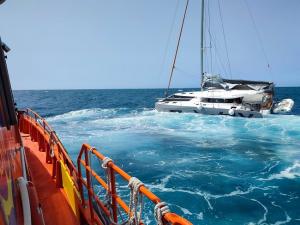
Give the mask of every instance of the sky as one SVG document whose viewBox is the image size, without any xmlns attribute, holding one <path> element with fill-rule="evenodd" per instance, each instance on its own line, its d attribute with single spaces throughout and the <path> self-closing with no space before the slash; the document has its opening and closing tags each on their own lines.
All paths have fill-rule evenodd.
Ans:
<svg viewBox="0 0 300 225">
<path fill-rule="evenodd" d="M 99 89 L 122 88 L 166 88 L 186 1 L 182 0 L 75 0 L 55 0 L 51 1 L 41 0 L 7 0 L 0 8 L 0 37 L 11 49 L 7 60 L 13 89 Z M 205 71 L 228 78 L 274 81 L 277 86 L 300 86 L 300 0 L 206 0 L 206 20 Z M 191 87 L 195 88 L 200 86 L 200 23 L 201 13 L 200 0 L 190 0 L 173 79 L 171 87 Z M 246 7 L 247 3 L 254 20 Z"/>
</svg>

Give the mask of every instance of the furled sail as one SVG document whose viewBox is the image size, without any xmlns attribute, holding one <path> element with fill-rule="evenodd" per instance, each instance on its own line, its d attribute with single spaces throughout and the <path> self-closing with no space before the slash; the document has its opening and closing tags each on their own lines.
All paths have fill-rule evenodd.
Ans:
<svg viewBox="0 0 300 225">
<path fill-rule="evenodd" d="M 215 75 L 205 74 L 202 86 L 204 90 L 216 89 L 233 90 L 253 90 L 266 92 L 271 93 L 273 94 L 274 90 L 274 83 L 270 82 L 262 81 L 240 80 L 224 79 L 220 76 L 219 75 Z"/>
</svg>

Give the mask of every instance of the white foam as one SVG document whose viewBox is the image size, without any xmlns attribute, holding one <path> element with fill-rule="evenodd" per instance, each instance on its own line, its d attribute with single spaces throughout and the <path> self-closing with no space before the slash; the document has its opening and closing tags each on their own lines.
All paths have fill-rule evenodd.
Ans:
<svg viewBox="0 0 300 225">
<path fill-rule="evenodd" d="M 192 215 L 194 214 L 187 209 L 179 206 L 176 206 L 180 209 L 181 209 L 182 212 L 186 215 Z"/>
<path fill-rule="evenodd" d="M 294 179 L 300 177 L 300 164 L 297 160 L 292 166 L 288 167 L 280 172 L 280 173 L 270 175 L 268 178 L 260 178 L 257 180 L 266 180 L 283 179 Z"/>
<path fill-rule="evenodd" d="M 196 116 L 189 114 L 183 116 L 172 113 L 167 115 L 153 111 L 148 110 L 140 112 L 138 112 L 135 110 L 129 111 L 124 114 L 118 114 L 123 109 L 99 109 L 85 109 L 81 110 L 73 111 L 52 117 L 49 117 L 48 120 L 52 122 L 58 122 L 62 121 L 67 122 L 73 120 L 82 120 L 81 122 L 85 123 L 87 119 L 92 122 L 101 125 L 120 126 L 130 127 L 137 128 L 144 128 L 153 129 L 157 128 L 161 129 L 172 130 L 176 129 L 179 135 L 184 133 L 182 132 L 191 132 L 202 131 L 201 134 L 215 133 L 217 127 L 219 132 L 225 135 L 230 135 L 231 133 L 230 129 L 220 125 L 219 123 L 211 123 L 202 117 Z M 209 123 L 209 127 L 205 124 L 208 122 Z M 192 133 L 192 137 L 196 135 Z"/>
<path fill-rule="evenodd" d="M 92 109 L 85 109 L 74 111 L 48 118 L 49 122 L 54 125 L 57 130 L 64 129 L 64 133 L 68 132 L 67 130 L 68 126 L 73 128 L 78 127 L 81 135 L 86 131 L 95 136 L 101 136 L 101 132 L 106 132 L 109 130 L 117 132 L 125 130 L 133 132 L 153 133 L 173 136 L 178 139 L 188 139 L 197 146 L 205 148 L 214 148 L 222 146 L 222 148 L 232 147 L 242 141 L 246 141 L 240 138 L 246 138 L 256 139 L 262 142 L 271 140 L 273 144 L 278 143 L 278 147 L 283 143 L 292 143 L 297 144 L 300 136 L 300 127 L 294 125 L 300 122 L 300 117 L 292 116 L 284 117 L 284 116 L 259 119 L 242 119 L 223 116 L 214 116 L 190 114 L 164 113 L 155 112 L 155 110 L 145 109 L 134 110 L 126 108 L 119 108 L 107 109 L 96 108 Z M 293 131 L 296 137 L 290 137 L 287 131 Z M 78 129 L 69 129 L 75 136 Z M 279 127 L 273 131 L 272 127 Z M 58 126 L 63 122 L 63 127 Z M 246 134 L 241 136 L 241 132 Z"/>
<path fill-rule="evenodd" d="M 278 205 L 273 202 L 271 202 L 273 206 L 274 205 L 276 207 L 277 207 L 283 210 L 285 215 L 285 220 L 281 221 L 277 221 L 273 224 L 270 225 L 280 225 L 288 223 L 291 221 L 291 217 L 288 215 L 286 211 L 284 211 L 282 207 Z"/>
<path fill-rule="evenodd" d="M 255 199 L 249 199 L 256 202 L 264 209 L 263 219 L 262 217 L 257 223 L 258 224 L 263 224 L 267 219 L 268 210 L 266 206 L 259 201 Z"/>
<path fill-rule="evenodd" d="M 150 190 L 157 190 L 161 192 L 167 192 L 172 193 L 176 192 L 189 194 L 194 196 L 196 195 L 200 196 L 206 201 L 208 206 L 210 210 L 213 210 L 213 207 L 210 201 L 212 199 L 226 198 L 236 196 L 241 196 L 246 195 L 254 191 L 255 190 L 262 190 L 264 191 L 272 189 L 277 188 L 277 186 L 271 186 L 261 187 L 251 186 L 246 190 L 244 191 L 237 188 L 237 189 L 231 192 L 223 194 L 212 194 L 208 192 L 200 190 L 194 189 L 196 190 L 190 190 L 179 188 L 167 188 L 166 185 L 173 176 L 178 176 L 175 174 L 170 174 L 163 178 L 159 184 L 151 184 L 146 186 L 148 186 Z"/>
<path fill-rule="evenodd" d="M 196 214 L 198 220 L 203 220 L 203 212 L 199 212 L 201 213 Z"/>
<path fill-rule="evenodd" d="M 190 216 L 194 216 L 198 219 L 196 220 L 203 220 L 203 212 L 195 213 L 194 213 L 187 209 L 177 205 L 173 205 L 180 209 L 183 213 L 185 215 Z"/>
</svg>

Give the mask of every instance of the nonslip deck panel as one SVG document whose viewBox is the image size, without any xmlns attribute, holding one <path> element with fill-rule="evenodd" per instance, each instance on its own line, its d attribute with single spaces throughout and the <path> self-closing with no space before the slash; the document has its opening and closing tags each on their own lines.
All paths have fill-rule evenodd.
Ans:
<svg viewBox="0 0 300 225">
<path fill-rule="evenodd" d="M 55 179 L 54 181 L 51 176 L 52 169 L 52 165 L 46 163 L 46 156 L 45 152 L 40 152 L 38 145 L 36 142 L 31 141 L 30 137 L 24 137 L 23 138 L 28 164 L 34 184 L 36 188 L 39 200 L 41 204 L 43 212 L 46 225 L 50 224 L 63 225 L 75 225 L 79 223 L 71 208 L 65 195 L 63 191 L 56 187 Z"/>
</svg>

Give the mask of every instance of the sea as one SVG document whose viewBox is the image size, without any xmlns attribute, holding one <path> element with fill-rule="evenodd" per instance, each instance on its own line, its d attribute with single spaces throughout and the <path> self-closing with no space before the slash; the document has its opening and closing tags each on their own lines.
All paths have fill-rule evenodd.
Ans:
<svg viewBox="0 0 300 225">
<path fill-rule="evenodd" d="M 105 155 L 113 159 L 116 164 L 131 175 L 139 178 L 154 193 L 169 205 L 171 211 L 183 216 L 194 224 L 245 224 L 249 225 L 260 224 L 300 224 L 300 87 L 280 87 L 276 89 L 277 99 L 292 98 L 295 102 L 294 110 L 288 115 L 271 115 L 264 118 L 240 118 L 225 116 L 214 116 L 184 113 L 162 113 L 154 110 L 155 101 L 164 95 L 164 89 L 62 90 L 39 90 L 13 91 L 18 109 L 31 108 L 44 117 L 55 130 L 75 163 L 82 143 L 89 143 Z M 144 198 L 143 220 L 147 224 L 155 224 L 153 214 L 153 204 Z M 128 201 L 129 193 L 126 184 L 119 180 L 118 193 Z M 93 166 L 96 171 L 102 170 L 100 164 L 94 162 Z M 102 189 L 94 183 L 95 189 Z M 180 89 L 184 91 L 189 91 L 194 89 Z M 179 89 L 172 89 L 176 93 Z"/>
</svg>

